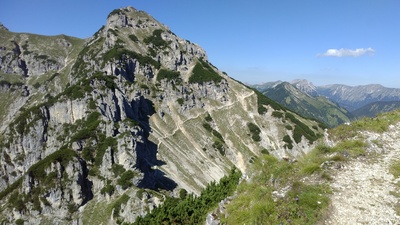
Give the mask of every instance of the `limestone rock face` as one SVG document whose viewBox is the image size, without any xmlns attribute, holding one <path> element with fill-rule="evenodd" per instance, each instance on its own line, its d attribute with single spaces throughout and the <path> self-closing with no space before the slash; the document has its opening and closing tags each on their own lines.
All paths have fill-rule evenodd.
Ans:
<svg viewBox="0 0 400 225">
<path fill-rule="evenodd" d="M 41 36 L 37 36 L 26 34 L 15 34 L 3 29 L 4 30 L 0 30 L 2 34 L 0 48 L 0 71 L 7 74 L 17 74 L 25 77 L 42 75 L 49 72 L 61 70 L 69 61 L 68 55 L 70 54 L 74 47 L 71 42 L 76 41 L 73 39 L 62 35 L 54 37 Z M 55 49 L 62 51 L 51 51 Z"/>
<path fill-rule="evenodd" d="M 277 116 L 285 113 L 285 109 L 270 104 L 251 89 L 234 80 L 209 63 L 205 51 L 199 46 L 176 36 L 168 28 L 144 12 L 129 7 L 113 11 L 108 17 L 106 25 L 86 41 L 64 36 L 49 37 L 15 33 L 1 30 L 5 45 L 0 47 L 0 69 L 5 75 L 0 86 L 0 97 L 15 100 L 4 103 L 6 116 L 0 117 L 1 124 L 0 143 L 0 201 L 4 208 L 0 214 L 7 224 L 18 219 L 35 224 L 115 224 L 122 221 L 134 222 L 137 216 L 144 215 L 162 202 L 166 196 L 176 196 L 180 189 L 197 194 L 211 181 L 220 180 L 234 165 L 244 173 L 255 157 L 268 153 L 280 157 L 296 157 L 308 151 L 312 142 L 306 138 L 294 139 L 293 121 Z M 317 136 L 322 131 L 316 122 L 293 115 L 299 121 L 314 129 L 312 134 Z M 257 139 L 250 128 L 250 124 L 258 128 Z M 286 135 L 290 140 L 282 141 Z"/>
</svg>

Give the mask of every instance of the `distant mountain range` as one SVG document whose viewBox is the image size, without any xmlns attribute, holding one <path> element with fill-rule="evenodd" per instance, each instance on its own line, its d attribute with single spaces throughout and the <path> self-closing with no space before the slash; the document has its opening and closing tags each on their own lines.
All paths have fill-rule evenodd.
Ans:
<svg viewBox="0 0 400 225">
<path fill-rule="evenodd" d="M 371 117 L 382 112 L 385 112 L 400 108 L 400 89 L 394 88 L 388 88 L 378 84 L 363 85 L 357 86 L 350 86 L 341 84 L 337 84 L 322 86 L 316 86 L 304 79 L 290 82 L 277 81 L 254 85 L 252 86 L 260 91 L 265 95 L 294 111 L 304 116 L 314 118 L 326 123 L 327 125 L 332 127 L 351 120 L 356 117 Z"/>
</svg>

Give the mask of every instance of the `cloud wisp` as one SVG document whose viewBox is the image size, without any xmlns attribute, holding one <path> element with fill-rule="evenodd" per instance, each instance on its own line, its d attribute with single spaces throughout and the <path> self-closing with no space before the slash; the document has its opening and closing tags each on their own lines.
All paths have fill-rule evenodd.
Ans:
<svg viewBox="0 0 400 225">
<path fill-rule="evenodd" d="M 316 55 L 319 57 L 357 57 L 362 56 L 367 54 L 370 56 L 374 55 L 375 51 L 373 48 L 365 48 L 349 49 L 342 48 L 340 49 L 328 49 L 325 53 L 319 54 Z"/>
</svg>

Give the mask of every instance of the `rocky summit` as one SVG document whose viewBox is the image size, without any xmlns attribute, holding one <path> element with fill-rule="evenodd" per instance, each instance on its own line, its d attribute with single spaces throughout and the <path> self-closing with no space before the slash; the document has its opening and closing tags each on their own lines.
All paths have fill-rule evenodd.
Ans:
<svg viewBox="0 0 400 225">
<path fill-rule="evenodd" d="M 292 160 L 311 150 L 323 131 L 318 122 L 303 118 L 276 103 L 260 93 L 231 78 L 210 63 L 204 50 L 199 46 L 177 36 L 167 27 L 144 12 L 129 7 L 115 10 L 108 15 L 106 24 L 87 40 L 62 35 L 56 36 L 46 36 L 23 33 L 14 33 L 6 29 L 0 29 L 0 97 L 2 105 L 0 116 L 0 220 L 2 224 L 103 224 L 132 223 L 140 216 L 144 216 L 170 198 L 178 198 L 183 193 L 191 193 L 197 197 L 208 184 L 218 181 L 236 167 L 245 177 L 257 157 L 268 154 L 279 159 Z"/>
</svg>

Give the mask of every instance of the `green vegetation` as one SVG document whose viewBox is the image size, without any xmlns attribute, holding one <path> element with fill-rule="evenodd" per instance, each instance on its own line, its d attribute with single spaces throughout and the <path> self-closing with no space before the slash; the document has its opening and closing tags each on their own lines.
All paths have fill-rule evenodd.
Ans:
<svg viewBox="0 0 400 225">
<path fill-rule="evenodd" d="M 81 126 L 80 124 L 81 129 L 73 135 L 71 139 L 74 143 L 74 141 L 79 141 L 81 140 L 90 138 L 95 136 L 97 128 L 100 123 L 100 121 L 99 119 L 101 115 L 99 112 L 95 111 L 95 112 L 90 113 L 86 120 L 81 123 Z"/>
<path fill-rule="evenodd" d="M 259 87 L 260 90 L 262 90 L 263 94 L 267 96 L 285 107 L 295 112 L 305 118 L 315 118 L 322 121 L 327 124 L 331 127 L 334 127 L 345 122 L 348 122 L 352 116 L 344 109 L 340 107 L 326 98 L 321 96 L 315 97 L 310 96 L 304 93 L 298 91 L 298 89 L 291 84 L 284 82 L 277 85 L 272 88 L 267 88 Z"/>
<path fill-rule="evenodd" d="M 334 147 L 334 151 L 340 153 L 346 157 L 356 157 L 360 156 L 365 155 L 365 149 L 367 145 L 366 143 L 360 140 L 345 140 L 341 142 L 340 142 Z"/>
<path fill-rule="evenodd" d="M 222 224 L 316 224 L 323 216 L 329 205 L 329 198 L 328 196 L 331 192 L 327 184 L 311 184 L 301 181 L 303 176 L 298 172 L 299 169 L 293 164 L 278 160 L 272 156 L 268 155 L 263 155 L 255 161 L 252 168 L 254 176 L 250 181 L 243 181 L 239 186 L 237 190 L 237 195 L 227 207 L 228 218 L 224 218 L 224 215 L 220 215 Z M 272 192 L 290 187 L 282 197 L 275 196 Z"/>
<path fill-rule="evenodd" d="M 225 156 L 224 142 L 221 142 L 224 140 L 216 139 L 213 144 L 212 146 L 216 149 L 217 149 L 220 154 L 224 156 Z"/>
<path fill-rule="evenodd" d="M 249 122 L 248 124 L 247 122 L 247 125 L 251 134 L 252 139 L 257 142 L 261 141 L 261 139 L 260 135 L 261 131 L 259 127 L 253 123 Z"/>
<path fill-rule="evenodd" d="M 209 122 L 213 121 L 213 120 L 210 114 L 208 112 L 205 118 L 206 121 Z"/>
<path fill-rule="evenodd" d="M 201 84 L 209 82 L 220 83 L 223 79 L 209 64 L 201 59 L 198 60 L 200 61 L 198 61 L 193 69 L 192 74 L 189 78 L 189 83 L 197 83 Z"/>
<path fill-rule="evenodd" d="M 19 178 L 19 179 L 7 187 L 7 188 L 0 192 L 0 200 L 4 198 L 6 196 L 11 193 L 19 187 L 22 183 L 22 178 Z"/>
<path fill-rule="evenodd" d="M 158 73 L 157 77 L 157 81 L 162 81 L 160 80 L 166 79 L 168 81 L 174 80 L 180 83 L 181 81 L 181 76 L 179 71 L 174 71 L 165 69 L 161 69 Z"/>
<path fill-rule="evenodd" d="M 283 113 L 279 111 L 273 111 L 272 114 L 273 117 L 279 118 L 283 118 Z"/>
<path fill-rule="evenodd" d="M 54 162 L 57 162 L 66 167 L 69 162 L 75 157 L 77 156 L 76 152 L 70 149 L 65 148 L 58 151 L 57 151 L 43 159 L 29 168 L 27 172 L 28 173 L 34 178 L 43 181 L 48 178 L 45 170 Z"/>
<path fill-rule="evenodd" d="M 82 80 L 82 81 L 72 86 L 69 86 L 60 94 L 66 96 L 71 100 L 80 99 L 86 96 L 84 94 L 92 91 L 92 86 L 91 88 L 89 80 Z"/>
<path fill-rule="evenodd" d="M 104 54 L 103 57 L 104 62 L 107 62 L 113 59 L 118 60 L 122 60 L 127 57 L 138 60 L 140 64 L 145 65 L 151 65 L 158 69 L 159 69 L 161 65 L 159 62 L 148 56 L 144 56 L 135 52 L 130 51 L 123 48 L 119 46 L 115 46 L 115 47 Z"/>
<path fill-rule="evenodd" d="M 400 160 L 395 160 L 393 161 L 392 161 L 389 168 L 389 172 L 396 178 L 400 177 Z"/>
<path fill-rule="evenodd" d="M 112 205 L 112 208 L 114 208 L 114 212 L 113 216 L 116 217 L 118 216 L 121 209 L 121 207 L 122 205 L 127 203 L 130 197 L 128 195 L 124 194 Z"/>
<path fill-rule="evenodd" d="M 113 91 L 118 88 L 114 80 L 117 77 L 113 76 L 108 76 L 101 72 L 97 72 L 92 75 L 93 76 L 87 77 L 85 77 L 79 80 L 76 84 L 71 86 L 67 85 L 67 88 L 61 93 L 54 98 L 57 99 L 61 97 L 61 96 L 65 96 L 68 98 L 72 100 L 84 98 L 87 92 L 88 93 L 92 91 L 91 83 L 95 80 L 99 81 L 104 84 L 103 91 L 106 87 L 109 89 Z"/>
<path fill-rule="evenodd" d="M 213 130 L 213 129 L 209 123 L 203 123 L 202 125 L 207 131 L 212 132 Z"/>
<path fill-rule="evenodd" d="M 96 80 L 95 79 L 103 82 L 105 86 L 106 87 L 111 90 L 114 91 L 118 88 L 114 80 L 117 78 L 115 76 L 111 76 L 103 75 L 105 74 L 101 72 L 97 72 L 89 79 L 94 80 Z"/>
<path fill-rule="evenodd" d="M 298 165 L 300 174 L 310 175 L 318 172 L 322 178 L 329 178 L 329 168 L 332 164 L 332 162 L 346 161 L 352 158 L 356 158 L 365 154 L 365 150 L 366 144 L 359 140 L 347 140 L 337 144 L 336 146 L 332 147 L 327 146 L 322 144 L 317 145 L 312 151 L 303 157 L 299 159 Z"/>
<path fill-rule="evenodd" d="M 288 112 L 285 113 L 285 118 L 288 119 L 290 119 L 295 125 L 293 133 L 293 138 L 297 144 L 298 143 L 301 141 L 301 137 L 303 136 L 309 140 L 312 143 L 317 140 L 320 136 L 321 135 L 316 134 L 306 125 L 299 120 L 292 114 Z"/>
<path fill-rule="evenodd" d="M 260 92 L 256 89 L 254 88 L 249 88 L 251 89 L 255 92 L 257 96 L 258 112 L 259 114 L 263 114 L 267 112 L 267 109 L 264 107 L 267 105 L 271 106 L 274 110 L 279 110 L 286 111 L 286 109 L 282 106 L 277 103 L 271 99 L 267 97 Z"/>
<path fill-rule="evenodd" d="M 184 99 L 182 98 L 178 98 L 177 100 L 178 104 L 182 106 L 184 103 Z"/>
<path fill-rule="evenodd" d="M 0 199 L 4 198 L 8 194 L 12 193 L 8 200 L 9 206 L 19 211 L 27 210 L 26 209 L 27 202 L 32 203 L 33 209 L 40 211 L 41 209 L 41 203 L 42 201 L 45 205 L 47 201 L 44 197 L 39 196 L 42 195 L 44 190 L 46 190 L 50 187 L 54 188 L 55 186 L 60 185 L 60 178 L 62 183 L 67 182 L 68 178 L 64 172 L 59 179 L 57 176 L 57 172 L 54 171 L 47 174 L 46 170 L 50 167 L 52 163 L 60 163 L 64 168 L 75 157 L 78 155 L 71 149 L 63 148 L 46 157 L 30 167 L 26 173 L 29 177 L 35 180 L 35 183 L 39 183 L 38 185 L 34 185 L 30 190 L 29 194 L 19 193 L 18 189 L 22 184 L 22 178 L 21 178 L 15 182 L 2 192 L 0 194 Z"/>
<path fill-rule="evenodd" d="M 117 184 L 121 186 L 124 190 L 133 185 L 132 180 L 137 175 L 134 171 L 130 170 L 123 172 L 119 179 L 118 178 Z"/>
<path fill-rule="evenodd" d="M 164 31 L 160 29 L 156 29 L 155 31 L 154 29 L 152 36 L 145 38 L 144 41 L 147 45 L 148 44 L 152 43 L 156 48 L 163 49 L 167 48 L 170 43 L 162 39 L 161 35 Z"/>
<path fill-rule="evenodd" d="M 16 225 L 23 225 L 25 221 L 22 219 L 18 219 L 15 221 Z"/>
<path fill-rule="evenodd" d="M 283 137 L 283 141 L 286 143 L 284 147 L 288 147 L 286 148 L 291 149 L 293 148 L 293 143 L 289 135 L 286 135 Z"/>
<path fill-rule="evenodd" d="M 225 142 L 222 135 L 217 130 L 213 129 L 209 123 L 205 122 L 202 125 L 208 132 L 212 133 L 213 137 L 214 135 L 214 142 L 212 146 L 217 150 L 218 150 L 221 155 L 225 155 L 224 142 L 225 144 Z"/>
<path fill-rule="evenodd" d="M 353 122 L 349 125 L 345 124 L 339 126 L 333 129 L 329 130 L 329 134 L 337 141 L 343 140 L 349 138 L 356 137 L 359 133 L 359 131 L 369 131 L 381 133 L 387 131 L 390 124 L 394 124 L 400 121 L 400 110 L 395 110 L 397 111 L 393 111 L 381 114 L 374 118 L 364 118 Z"/>
<path fill-rule="evenodd" d="M 140 40 L 137 38 L 138 37 L 133 34 L 130 34 L 129 37 L 132 41 L 137 42 Z"/>
<path fill-rule="evenodd" d="M 35 122 L 43 118 L 42 112 L 41 109 L 43 105 L 37 105 L 39 106 L 35 106 L 28 109 L 21 109 L 21 112 L 12 123 L 10 127 L 14 127 L 17 132 L 22 135 L 23 134 L 27 133 L 32 126 L 33 126 Z"/>
<path fill-rule="evenodd" d="M 114 15 L 118 15 L 118 14 L 122 13 L 122 10 L 118 9 L 113 10 L 110 14 L 109 12 L 109 14 L 107 18 L 108 18 Z"/>
<path fill-rule="evenodd" d="M 204 189 L 199 197 L 195 197 L 194 195 L 181 195 L 183 198 L 175 198 L 167 197 L 163 204 L 143 217 L 138 217 L 134 224 L 136 225 L 145 224 L 203 224 L 207 213 L 216 207 L 219 202 L 227 197 L 232 195 L 236 188 L 242 173 L 236 169 L 232 169 L 229 176 L 224 176 L 218 183 L 212 182 Z"/>
</svg>

